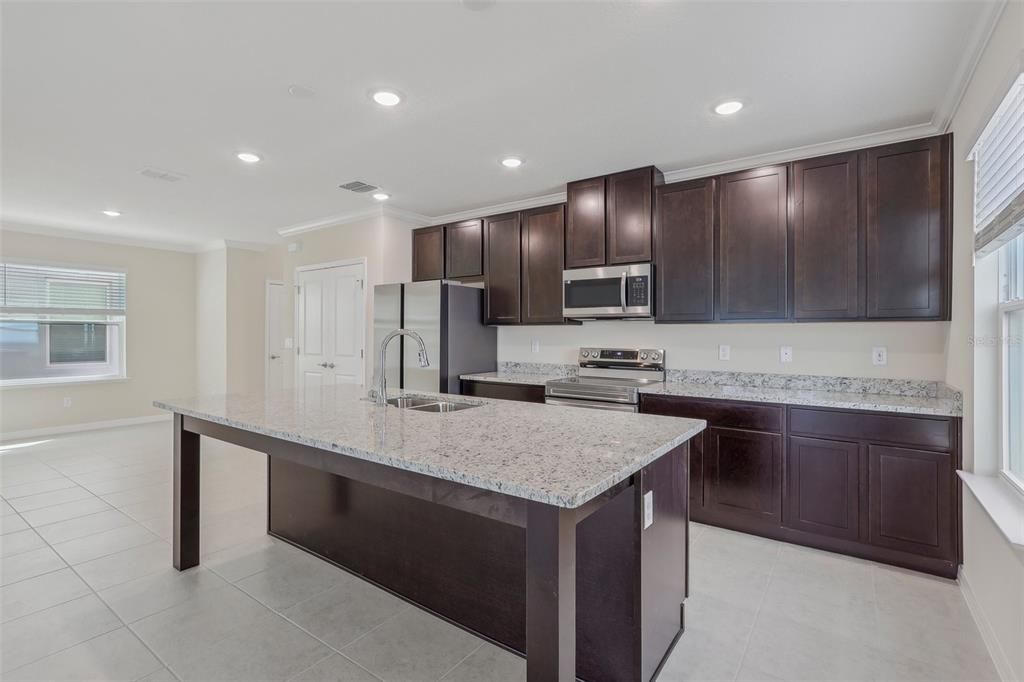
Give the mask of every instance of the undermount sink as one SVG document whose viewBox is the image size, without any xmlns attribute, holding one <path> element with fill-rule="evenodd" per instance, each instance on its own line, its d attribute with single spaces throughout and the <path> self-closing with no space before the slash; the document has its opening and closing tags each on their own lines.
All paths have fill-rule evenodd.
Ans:
<svg viewBox="0 0 1024 682">
<path fill-rule="evenodd" d="M 458 411 L 479 406 L 477 404 L 446 401 L 440 401 L 435 399 L 412 397 L 397 397 L 386 400 L 389 405 L 403 409 L 409 409 L 424 412 L 441 413 Z"/>
</svg>

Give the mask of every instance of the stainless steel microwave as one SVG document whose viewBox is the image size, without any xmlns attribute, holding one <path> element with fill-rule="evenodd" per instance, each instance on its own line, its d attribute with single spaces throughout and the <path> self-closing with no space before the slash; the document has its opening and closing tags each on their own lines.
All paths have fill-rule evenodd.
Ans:
<svg viewBox="0 0 1024 682">
<path fill-rule="evenodd" d="M 651 263 L 567 270 L 563 270 L 563 315 L 568 318 L 581 319 L 606 318 L 645 318 L 653 316 L 653 285 Z"/>
</svg>

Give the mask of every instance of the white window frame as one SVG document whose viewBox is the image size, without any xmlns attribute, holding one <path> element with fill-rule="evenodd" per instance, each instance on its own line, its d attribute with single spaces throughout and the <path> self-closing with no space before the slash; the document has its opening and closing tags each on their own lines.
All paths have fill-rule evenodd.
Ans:
<svg viewBox="0 0 1024 682">
<path fill-rule="evenodd" d="M 1009 331 L 1009 314 L 1017 311 L 1024 310 L 1024 300 L 1016 300 L 1011 302 L 1001 303 L 998 308 L 1000 321 L 999 386 L 999 404 L 998 408 L 999 428 L 999 474 L 1018 493 L 1024 496 L 1024 480 L 1012 472 L 1009 467 L 1009 379 L 1008 368 L 1009 364 L 1008 355 L 1012 343 L 1024 343 L 1024 339 L 1011 339 Z"/>
<path fill-rule="evenodd" d="M 105 359 L 101 361 L 70 363 L 53 363 L 50 358 L 50 333 L 51 325 L 46 323 L 43 342 L 45 362 L 47 368 L 79 369 L 88 369 L 93 368 L 99 365 L 111 365 L 114 354 L 112 347 L 112 337 L 108 333 L 106 336 L 106 344 Z M 94 324 L 118 328 L 119 335 L 123 326 L 121 322 L 105 321 L 103 322 L 82 322 L 82 324 Z M 102 375 L 84 375 L 85 379 L 91 376 L 104 376 Z M 112 372 L 107 376 L 112 376 L 118 374 L 117 372 Z"/>
</svg>

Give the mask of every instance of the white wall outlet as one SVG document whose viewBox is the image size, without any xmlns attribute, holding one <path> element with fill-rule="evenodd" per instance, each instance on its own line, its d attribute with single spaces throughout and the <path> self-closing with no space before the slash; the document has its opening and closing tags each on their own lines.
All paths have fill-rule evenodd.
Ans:
<svg viewBox="0 0 1024 682">
<path fill-rule="evenodd" d="M 540 353 L 540 341 L 537 339 L 531 339 L 531 353 Z"/>
<path fill-rule="evenodd" d="M 649 491 L 643 495 L 643 511 L 644 515 L 643 528 L 645 530 L 653 524 L 653 517 L 654 513 L 653 506 L 653 491 Z"/>
<path fill-rule="evenodd" d="M 294 345 L 294 342 L 292 337 L 286 337 L 284 340 L 284 348 L 287 349 L 292 349 Z"/>
<path fill-rule="evenodd" d="M 291 253 L 301 252 L 301 242 L 296 241 L 288 243 L 287 248 L 287 252 Z"/>
<path fill-rule="evenodd" d="M 72 398 L 70 397 L 64 397 L 63 400 L 63 407 L 66 408 L 71 408 L 72 406 Z"/>
<path fill-rule="evenodd" d="M 872 364 L 876 366 L 887 366 L 887 347 L 884 346 L 872 347 Z"/>
<path fill-rule="evenodd" d="M 791 363 L 793 360 L 793 350 L 792 346 L 780 346 L 780 363 Z"/>
<path fill-rule="evenodd" d="M 718 357 L 720 361 L 726 361 L 730 360 L 731 354 L 731 347 L 728 345 L 719 345 L 718 350 Z"/>
</svg>

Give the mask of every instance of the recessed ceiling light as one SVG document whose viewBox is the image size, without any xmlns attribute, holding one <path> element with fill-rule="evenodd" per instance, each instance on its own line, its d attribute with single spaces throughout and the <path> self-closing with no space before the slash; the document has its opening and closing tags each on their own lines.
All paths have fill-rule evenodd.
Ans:
<svg viewBox="0 0 1024 682">
<path fill-rule="evenodd" d="M 261 157 L 256 154 L 248 152 L 242 152 L 237 154 L 237 158 L 242 161 L 246 163 L 256 163 L 260 161 Z"/>
<path fill-rule="evenodd" d="M 380 90 L 372 93 L 372 97 L 375 102 L 381 106 L 390 107 L 396 106 L 402 101 L 402 97 L 397 92 L 386 90 Z"/>
<path fill-rule="evenodd" d="M 110 217 L 117 217 L 121 215 L 120 211 L 109 209 L 107 210 L 103 210 L 102 213 L 107 216 Z"/>
<path fill-rule="evenodd" d="M 514 157 L 508 157 L 500 161 L 502 165 L 508 168 L 517 168 L 523 164 L 523 162 L 520 158 Z"/>
<path fill-rule="evenodd" d="M 727 101 L 718 104 L 714 109 L 715 113 L 722 115 L 731 115 L 736 113 L 743 108 L 743 103 L 735 100 Z"/>
<path fill-rule="evenodd" d="M 373 198 L 379 201 L 384 201 L 390 198 L 389 194 L 381 192 L 373 194 Z"/>
</svg>

